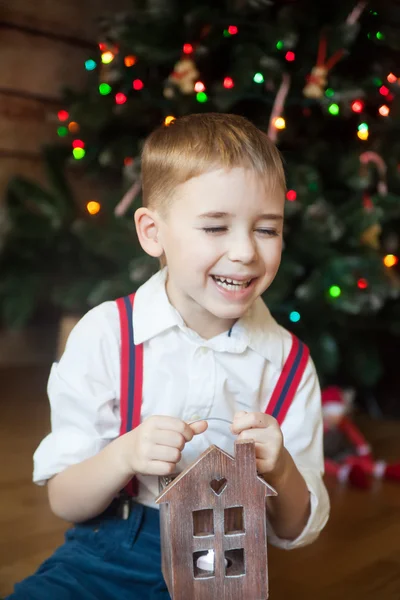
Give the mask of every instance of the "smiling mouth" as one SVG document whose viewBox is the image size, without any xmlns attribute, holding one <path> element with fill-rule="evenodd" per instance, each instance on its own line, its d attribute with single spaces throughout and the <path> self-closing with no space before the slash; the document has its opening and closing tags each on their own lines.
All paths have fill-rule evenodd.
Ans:
<svg viewBox="0 0 400 600">
<path fill-rule="evenodd" d="M 212 275 L 212 277 L 216 284 L 228 290 L 235 290 L 246 289 L 254 280 L 254 278 L 250 278 L 246 280 L 237 280 L 229 278 Z"/>
</svg>

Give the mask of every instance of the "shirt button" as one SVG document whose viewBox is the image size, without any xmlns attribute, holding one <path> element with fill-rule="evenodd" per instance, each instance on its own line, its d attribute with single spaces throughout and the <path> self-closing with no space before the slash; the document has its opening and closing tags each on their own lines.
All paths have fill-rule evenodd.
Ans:
<svg viewBox="0 0 400 600">
<path fill-rule="evenodd" d="M 203 355 L 207 354 L 209 349 L 208 348 L 203 346 L 199 348 L 199 352 L 202 356 Z"/>
<path fill-rule="evenodd" d="M 197 414 L 195 414 L 191 416 L 190 421 L 193 421 L 201 419 L 201 416 Z"/>
</svg>

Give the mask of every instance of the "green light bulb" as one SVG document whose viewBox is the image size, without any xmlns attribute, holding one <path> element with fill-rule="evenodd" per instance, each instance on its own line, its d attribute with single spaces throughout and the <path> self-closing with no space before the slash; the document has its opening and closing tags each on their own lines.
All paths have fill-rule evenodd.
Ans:
<svg viewBox="0 0 400 600">
<path fill-rule="evenodd" d="M 254 82 L 259 83 L 259 84 L 264 82 L 264 77 L 261 72 L 260 74 L 259 72 L 254 75 L 253 80 Z"/>
<path fill-rule="evenodd" d="M 339 107 L 336 103 L 334 103 L 329 106 L 328 110 L 331 115 L 338 115 L 340 110 Z"/>
<path fill-rule="evenodd" d="M 341 294 L 341 288 L 339 287 L 340 286 L 334 285 L 329 288 L 329 293 L 331 297 L 336 298 L 340 296 Z"/>
</svg>

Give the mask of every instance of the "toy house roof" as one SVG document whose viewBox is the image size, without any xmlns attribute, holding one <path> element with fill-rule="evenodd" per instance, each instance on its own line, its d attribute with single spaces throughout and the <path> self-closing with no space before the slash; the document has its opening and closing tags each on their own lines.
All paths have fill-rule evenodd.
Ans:
<svg viewBox="0 0 400 600">
<path fill-rule="evenodd" d="M 224 456 L 229 461 L 235 462 L 238 458 L 230 456 L 231 455 L 215 445 L 211 445 L 208 449 L 203 452 L 196 460 L 172 480 L 160 494 L 154 502 L 158 503 L 166 501 L 172 490 L 179 487 L 180 482 L 190 473 L 195 470 L 198 465 L 207 458 L 214 454 L 219 454 Z M 276 496 L 277 494 L 276 490 L 271 486 L 262 478 L 256 474 L 255 474 L 253 478 L 266 488 L 266 495 L 271 496 Z M 235 441 L 235 450 L 238 444 L 255 445 L 252 440 Z"/>
</svg>

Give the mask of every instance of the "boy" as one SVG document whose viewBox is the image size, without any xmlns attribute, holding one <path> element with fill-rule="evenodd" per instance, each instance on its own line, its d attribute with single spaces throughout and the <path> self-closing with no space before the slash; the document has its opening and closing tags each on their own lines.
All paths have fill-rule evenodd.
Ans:
<svg viewBox="0 0 400 600">
<path fill-rule="evenodd" d="M 312 542 L 328 520 L 329 502 L 323 483 L 322 428 L 319 387 L 312 362 L 304 349 L 299 365 L 294 365 L 294 398 L 282 397 L 283 405 L 274 418 L 268 412 L 284 366 L 293 350 L 291 335 L 275 322 L 260 297 L 273 281 L 281 260 L 285 183 L 279 152 L 263 133 L 242 117 L 213 113 L 183 117 L 156 130 L 147 140 L 143 150 L 142 173 L 144 206 L 136 211 L 135 222 L 142 249 L 168 265 L 137 290 L 133 310 L 133 331 L 137 360 L 143 348 L 143 388 L 140 392 L 141 371 L 135 371 L 135 385 L 139 391 L 134 410 L 140 410 L 138 425 L 130 432 L 120 391 L 120 347 L 127 330 L 120 330 L 118 307 L 111 301 L 91 310 L 73 330 L 60 363 L 53 366 L 49 382 L 49 395 L 52 411 L 52 433 L 44 439 L 35 454 L 34 482 L 42 484 L 48 481 L 49 502 L 56 515 L 78 524 L 66 533 L 66 543 L 31 577 L 16 586 L 12 599 L 165 599 L 169 598 L 160 570 L 159 517 L 153 501 L 158 492 L 158 476 L 182 470 L 212 442 L 231 452 L 235 437 L 255 439 L 258 473 L 277 490 L 279 496 L 268 499 L 269 540 L 280 547 L 291 548 Z M 136 476 L 140 485 L 135 503 L 118 494 Z M 205 422 L 208 417 L 219 417 L 233 422 L 230 432 L 222 421 Z"/>
</svg>

